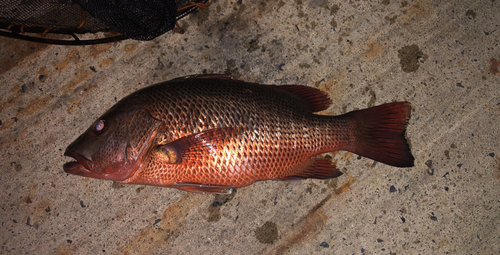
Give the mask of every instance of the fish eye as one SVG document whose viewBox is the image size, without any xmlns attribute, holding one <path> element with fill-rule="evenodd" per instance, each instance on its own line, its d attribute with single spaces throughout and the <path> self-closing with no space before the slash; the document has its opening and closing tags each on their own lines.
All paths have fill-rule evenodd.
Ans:
<svg viewBox="0 0 500 255">
<path fill-rule="evenodd" d="M 105 129 L 106 125 L 106 121 L 104 120 L 99 120 L 94 124 L 93 128 L 94 132 L 99 133 Z"/>
</svg>

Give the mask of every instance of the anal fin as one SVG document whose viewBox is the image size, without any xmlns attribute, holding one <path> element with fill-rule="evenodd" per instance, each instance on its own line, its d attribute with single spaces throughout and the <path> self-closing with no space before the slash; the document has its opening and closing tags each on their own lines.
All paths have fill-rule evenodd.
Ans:
<svg viewBox="0 0 500 255">
<path fill-rule="evenodd" d="M 315 158 L 309 160 L 304 164 L 300 166 L 297 170 L 297 174 L 280 178 L 280 180 L 288 181 L 306 179 L 310 178 L 319 179 L 329 179 L 338 177 L 343 174 L 343 173 L 334 166 L 330 160 L 319 158 Z"/>
<path fill-rule="evenodd" d="M 190 192 L 201 193 L 225 194 L 231 194 L 235 190 L 233 187 L 223 186 L 205 184 L 193 183 L 174 183 L 171 187 Z"/>
</svg>

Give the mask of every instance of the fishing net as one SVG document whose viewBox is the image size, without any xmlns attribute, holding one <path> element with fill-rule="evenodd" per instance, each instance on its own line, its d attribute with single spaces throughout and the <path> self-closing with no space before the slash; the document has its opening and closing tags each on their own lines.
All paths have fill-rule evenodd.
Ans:
<svg viewBox="0 0 500 255">
<path fill-rule="evenodd" d="M 0 0 L 0 35 L 31 41 L 67 45 L 83 45 L 104 43 L 126 39 L 145 40 L 151 40 L 173 29 L 178 32 L 183 32 L 182 28 L 175 29 L 177 20 L 199 8 L 206 8 L 210 5 L 209 0 L 198 0 L 194 1 L 184 0 L 34 0 L 30 1 L 22 0 Z M 77 34 L 94 33 L 105 32 L 103 38 L 88 40 L 80 40 Z M 70 35 L 72 39 L 47 39 L 46 34 L 61 34 Z"/>
</svg>

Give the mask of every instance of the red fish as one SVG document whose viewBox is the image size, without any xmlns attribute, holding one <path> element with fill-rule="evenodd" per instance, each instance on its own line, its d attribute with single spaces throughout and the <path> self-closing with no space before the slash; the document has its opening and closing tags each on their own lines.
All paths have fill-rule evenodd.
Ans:
<svg viewBox="0 0 500 255">
<path fill-rule="evenodd" d="M 249 185 L 257 181 L 268 180 L 293 180 L 310 178 L 323 179 L 335 178 L 342 174 L 328 159 L 310 157 L 332 151 L 345 150 L 396 167 L 412 167 L 414 160 L 405 138 L 405 132 L 411 109 L 409 102 L 396 102 L 335 116 L 318 115 L 313 113 L 327 109 L 332 102 L 325 93 L 315 88 L 297 85 L 263 85 L 235 80 L 225 75 L 199 75 L 179 78 L 142 89 L 122 99 L 97 120 L 67 148 L 65 155 L 72 157 L 77 161 L 66 163 L 63 167 L 67 173 L 95 178 L 113 180 L 121 183 L 165 186 L 193 192 L 214 193 L 229 193 L 235 188 Z"/>
</svg>

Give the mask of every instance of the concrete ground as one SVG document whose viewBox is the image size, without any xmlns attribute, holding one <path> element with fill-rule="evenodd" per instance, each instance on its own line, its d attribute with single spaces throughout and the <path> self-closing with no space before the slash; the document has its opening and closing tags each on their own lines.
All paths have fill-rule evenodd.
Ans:
<svg viewBox="0 0 500 255">
<path fill-rule="evenodd" d="M 186 33 L 181 35 L 170 32 L 149 42 L 127 40 L 117 43 L 86 47 L 52 46 L 0 38 L 0 154 L 1 254 L 500 254 L 500 146 L 499 137 L 500 105 L 500 0 L 434 1 L 430 0 L 332 1 L 319 0 L 267 1 L 216 0 L 210 8 L 189 16 L 180 22 Z M 240 189 L 233 195 L 194 194 L 169 188 L 121 184 L 65 174 L 61 166 L 71 159 L 63 156 L 64 149 L 117 100 L 140 88 L 177 77 L 197 73 L 227 73 L 242 80 L 271 84 L 300 84 L 317 87 L 330 94 L 334 104 L 321 114 L 337 114 L 394 101 L 410 101 L 413 107 L 407 133 L 416 162 L 413 168 L 398 168 L 385 165 L 344 152 L 330 154 L 344 173 L 340 178 L 326 181 L 310 180 L 291 182 L 265 181 Z"/>
</svg>

